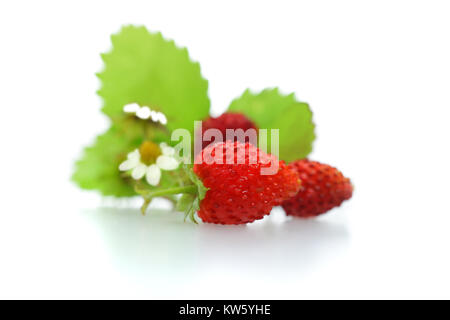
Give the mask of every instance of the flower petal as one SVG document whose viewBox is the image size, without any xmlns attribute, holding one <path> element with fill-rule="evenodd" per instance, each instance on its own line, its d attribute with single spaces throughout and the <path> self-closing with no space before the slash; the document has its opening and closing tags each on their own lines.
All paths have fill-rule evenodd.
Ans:
<svg viewBox="0 0 450 320">
<path fill-rule="evenodd" d="M 128 159 L 133 160 L 139 160 L 140 158 L 140 153 L 138 149 L 137 149 L 132 152 L 130 152 L 127 156 Z"/>
<path fill-rule="evenodd" d="M 140 108 L 140 106 L 136 103 L 129 103 L 123 107 L 123 111 L 126 113 L 136 113 Z"/>
<path fill-rule="evenodd" d="M 133 162 L 134 161 L 132 161 L 128 159 L 129 160 L 126 160 L 119 165 L 119 170 L 122 171 L 127 171 L 134 168 L 135 166 Z"/>
<path fill-rule="evenodd" d="M 151 110 L 150 112 L 150 116 L 152 120 L 152 121 L 157 122 L 158 118 L 157 119 L 158 115 L 158 112 L 157 112 L 153 110 Z"/>
<path fill-rule="evenodd" d="M 167 155 L 162 155 L 158 157 L 156 161 L 156 165 L 160 168 L 168 171 L 176 169 L 178 167 L 179 163 L 174 157 L 166 156 Z"/>
<path fill-rule="evenodd" d="M 173 156 L 175 153 L 175 149 L 171 147 L 164 143 L 162 143 L 160 144 L 160 148 L 161 150 L 163 155 L 168 156 Z"/>
<path fill-rule="evenodd" d="M 119 165 L 119 170 L 122 171 L 127 171 L 132 169 L 138 166 L 140 162 L 140 157 L 139 150 L 135 149 L 137 150 L 135 150 L 127 155 L 127 160 L 126 160 Z"/>
<path fill-rule="evenodd" d="M 138 180 L 140 179 L 146 174 L 147 166 L 141 163 L 133 169 L 132 174 L 133 179 Z"/>
<path fill-rule="evenodd" d="M 145 107 L 141 107 L 136 113 L 136 116 L 141 119 L 143 119 L 145 120 L 150 118 L 151 112 L 150 108 L 146 106 L 143 106 Z"/>
<path fill-rule="evenodd" d="M 150 165 L 147 169 L 146 176 L 146 180 L 150 185 L 154 186 L 158 185 L 161 177 L 161 171 L 159 167 L 157 165 L 153 164 L 154 165 Z"/>
<path fill-rule="evenodd" d="M 159 122 L 164 125 L 168 124 L 167 123 L 167 119 L 166 117 L 163 113 L 159 113 Z"/>
</svg>

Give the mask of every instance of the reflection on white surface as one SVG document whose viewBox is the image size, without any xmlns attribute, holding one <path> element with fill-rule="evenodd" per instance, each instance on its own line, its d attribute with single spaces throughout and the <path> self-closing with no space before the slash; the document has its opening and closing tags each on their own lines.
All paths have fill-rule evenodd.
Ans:
<svg viewBox="0 0 450 320">
<path fill-rule="evenodd" d="M 227 226 L 203 224 L 195 225 L 189 222 L 183 222 L 183 214 L 162 210 L 153 209 L 145 216 L 140 215 L 136 209 L 116 208 L 100 208 L 84 212 L 97 226 L 103 238 L 112 262 L 120 271 L 136 278 L 169 277 L 173 282 L 177 278 L 220 272 L 246 274 L 250 277 L 272 277 L 280 272 L 287 277 L 302 276 L 317 264 L 341 256 L 345 250 L 349 239 L 345 225 L 338 222 L 292 219 L 285 217 L 281 210 L 275 209 L 271 216 L 255 223 L 244 226 Z"/>
</svg>

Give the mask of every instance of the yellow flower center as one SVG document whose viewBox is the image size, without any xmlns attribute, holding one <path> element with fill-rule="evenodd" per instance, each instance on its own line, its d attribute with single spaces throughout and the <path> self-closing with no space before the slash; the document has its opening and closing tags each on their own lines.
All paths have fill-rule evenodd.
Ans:
<svg viewBox="0 0 450 320">
<path fill-rule="evenodd" d="M 149 141 L 144 141 L 146 142 L 143 142 L 139 149 L 141 160 L 144 164 L 149 165 L 156 162 L 156 160 L 161 153 L 161 151 L 158 145 L 154 143 Z"/>
</svg>

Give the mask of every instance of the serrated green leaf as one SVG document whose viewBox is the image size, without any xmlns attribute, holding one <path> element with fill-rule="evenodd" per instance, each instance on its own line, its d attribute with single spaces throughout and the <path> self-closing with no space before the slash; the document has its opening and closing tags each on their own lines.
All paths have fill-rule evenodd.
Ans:
<svg viewBox="0 0 450 320">
<path fill-rule="evenodd" d="M 85 148 L 83 156 L 76 164 L 75 171 L 72 178 L 81 188 L 91 190 L 97 190 L 106 196 L 111 196 L 124 197 L 136 195 L 130 180 L 122 177 L 118 168 L 121 162 L 126 159 L 127 153 L 138 147 L 142 140 L 139 135 L 133 136 L 130 131 L 125 132 L 113 126 L 106 132 L 98 137 L 93 145 Z"/>
<path fill-rule="evenodd" d="M 148 105 L 151 109 L 163 112 L 168 119 L 167 128 L 171 131 L 178 128 L 193 130 L 193 121 L 205 118 L 209 113 L 210 102 L 207 94 L 208 82 L 201 76 L 199 64 L 191 61 L 186 48 L 178 48 L 174 42 L 164 39 L 160 33 L 150 33 L 145 27 L 127 26 L 111 37 L 113 47 L 111 52 L 102 55 L 105 65 L 104 70 L 97 75 L 102 81 L 101 88 L 98 92 L 104 101 L 103 112 L 119 123 L 124 116 L 123 106 L 129 103 L 136 102 L 141 105 Z"/>
<path fill-rule="evenodd" d="M 277 88 L 272 89 L 266 89 L 258 93 L 253 93 L 248 90 L 245 91 L 242 96 L 232 101 L 228 109 L 230 111 L 243 113 L 251 119 L 260 129 L 279 129 L 279 158 L 288 162 L 304 158 L 312 151 L 312 144 L 315 138 L 314 129 L 315 127 L 312 121 L 312 113 L 307 103 L 297 101 L 294 94 L 284 95 L 279 92 Z M 267 152 L 270 152 L 271 148 L 270 133 L 268 134 Z"/>
</svg>

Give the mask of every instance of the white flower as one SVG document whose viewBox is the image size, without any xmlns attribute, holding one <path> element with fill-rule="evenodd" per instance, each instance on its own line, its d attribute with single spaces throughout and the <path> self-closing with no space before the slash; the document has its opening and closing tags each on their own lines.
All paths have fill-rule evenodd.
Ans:
<svg viewBox="0 0 450 320">
<path fill-rule="evenodd" d="M 123 111 L 126 113 L 131 113 L 135 114 L 138 118 L 145 120 L 151 119 L 154 122 L 159 122 L 164 125 L 167 124 L 167 119 L 165 115 L 161 112 L 156 111 L 152 110 L 147 106 L 143 106 L 141 107 L 136 103 L 131 103 L 129 104 L 128 104 L 123 107 Z"/>
<path fill-rule="evenodd" d="M 140 108 L 140 106 L 136 103 L 131 103 L 126 105 L 125 105 L 123 109 L 124 112 L 127 113 L 136 113 Z"/>
<path fill-rule="evenodd" d="M 160 147 L 162 154 L 157 157 L 155 163 L 148 165 L 142 162 L 141 157 L 140 151 L 137 149 L 127 155 L 127 160 L 126 160 L 120 164 L 119 169 L 121 171 L 127 171 L 132 170 L 131 175 L 133 179 L 138 180 L 142 179 L 145 175 L 147 181 L 150 185 L 154 186 L 158 185 L 161 177 L 161 170 L 169 171 L 174 170 L 179 166 L 179 162 L 175 155 L 175 150 L 171 147 L 164 143 L 160 143 Z"/>
<path fill-rule="evenodd" d="M 138 110 L 136 112 L 136 116 L 141 119 L 146 120 L 150 118 L 151 114 L 151 109 L 145 105 Z"/>
</svg>

